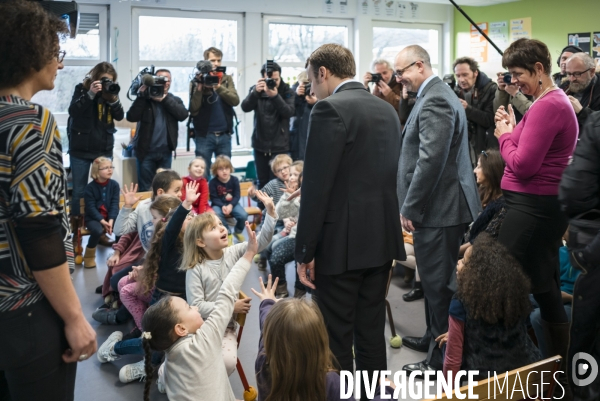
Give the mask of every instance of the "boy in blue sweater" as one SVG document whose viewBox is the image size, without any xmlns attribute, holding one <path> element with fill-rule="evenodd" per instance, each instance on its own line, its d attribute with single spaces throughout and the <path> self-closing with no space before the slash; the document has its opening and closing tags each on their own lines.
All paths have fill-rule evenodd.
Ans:
<svg viewBox="0 0 600 401">
<path fill-rule="evenodd" d="M 239 204 L 240 196 L 240 186 L 238 178 L 231 174 L 234 170 L 230 158 L 223 155 L 219 155 L 211 166 L 211 172 L 214 177 L 209 183 L 209 190 L 212 208 L 217 216 L 221 219 L 223 226 L 228 227 L 226 218 L 231 217 L 236 218 L 236 224 L 234 228 L 234 236 L 240 243 L 246 241 L 241 231 L 243 231 L 248 215 L 243 207 Z M 229 233 L 229 239 L 231 245 L 232 237 Z"/>
<path fill-rule="evenodd" d="M 93 161 L 91 169 L 91 177 L 94 179 L 86 186 L 84 195 L 85 203 L 85 222 L 86 226 L 90 232 L 90 237 L 87 244 L 83 259 L 84 268 L 92 268 L 96 267 L 95 257 L 96 255 L 96 247 L 101 236 L 106 233 L 112 236 L 113 224 L 119 212 L 119 197 L 120 191 L 119 184 L 115 181 L 111 179 L 114 168 L 111 160 L 105 157 L 99 157 Z"/>
</svg>

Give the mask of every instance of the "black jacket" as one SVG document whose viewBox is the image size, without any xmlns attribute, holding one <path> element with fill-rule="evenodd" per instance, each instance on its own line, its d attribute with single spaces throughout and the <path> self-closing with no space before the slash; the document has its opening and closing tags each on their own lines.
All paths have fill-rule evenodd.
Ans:
<svg viewBox="0 0 600 401">
<path fill-rule="evenodd" d="M 138 122 L 134 141 L 135 145 L 134 148 L 137 158 L 142 160 L 148 152 L 153 151 L 149 148 L 154 128 L 154 117 L 156 101 L 138 96 L 128 111 L 126 117 L 129 122 Z M 168 146 L 171 151 L 176 150 L 178 141 L 178 121 L 184 121 L 188 116 L 188 112 L 180 98 L 169 93 L 161 102 L 166 112 L 168 138 Z"/>
<path fill-rule="evenodd" d="M 93 99 L 89 97 L 88 92 L 81 83 L 76 85 L 68 112 L 70 117 L 68 125 L 69 143 L 69 153 L 75 157 L 85 159 L 94 159 L 101 156 L 107 156 L 112 157 L 114 145 L 114 135 L 116 131 L 114 120 L 121 121 L 125 115 L 120 100 L 112 105 L 108 105 L 99 92 Z"/>
<path fill-rule="evenodd" d="M 292 90 L 285 82 L 281 81 L 278 90 L 278 95 L 272 98 L 267 97 L 266 94 L 255 91 L 255 86 L 251 87 L 248 95 L 242 102 L 241 107 L 244 112 L 255 111 L 254 118 L 254 130 L 252 136 L 252 146 L 255 150 L 266 153 L 275 152 L 287 152 L 290 148 L 290 118 L 295 114 L 295 94 Z"/>
<path fill-rule="evenodd" d="M 298 96 L 296 93 L 295 98 L 295 114 L 291 121 L 290 130 L 290 151 L 294 160 L 304 160 L 305 156 L 308 133 L 308 124 L 311 111 L 314 105 L 307 104 L 305 96 Z M 298 86 L 298 82 L 292 86 L 292 90 L 295 92 Z"/>
<path fill-rule="evenodd" d="M 191 99 L 190 108 L 190 115 L 192 116 L 194 125 L 194 135 L 201 137 L 206 137 L 212 109 L 212 103 L 207 99 L 213 95 L 213 88 L 202 90 L 202 92 L 194 89 Z M 233 133 L 233 122 L 234 112 L 233 108 L 239 104 L 239 97 L 235 88 L 232 77 L 228 75 L 224 75 L 222 79 L 221 84 L 216 91 L 217 95 L 221 98 L 223 109 L 227 124 L 227 132 Z"/>
<path fill-rule="evenodd" d="M 497 86 L 485 73 L 479 71 L 474 87 L 471 104 L 465 110 L 467 116 L 469 141 L 477 159 L 481 151 L 491 148 L 496 149 L 500 148 L 498 142 L 493 133 L 495 111 L 493 109 L 493 103 Z M 457 86 L 455 89 L 460 99 L 464 99 L 464 92 Z"/>
<path fill-rule="evenodd" d="M 570 218 L 593 209 L 600 209 L 600 112 L 593 112 L 587 120 L 573 156 L 572 163 L 565 169 L 561 181 L 559 195 L 559 199 L 564 210 Z M 591 264 L 600 266 L 600 234 L 599 232 L 594 241 L 583 250 L 583 259 Z"/>
<path fill-rule="evenodd" d="M 316 103 L 311 112 L 305 164 L 303 175 L 301 204 L 296 238 L 295 259 L 300 263 L 307 263 L 314 259 L 319 274 L 336 275 L 351 270 L 379 267 L 392 260 L 406 260 L 398 212 L 399 208 L 396 186 L 401 143 L 400 124 L 396 111 L 390 104 L 368 92 L 361 82 L 347 82 L 336 93 Z"/>
<path fill-rule="evenodd" d="M 598 74 L 596 74 L 588 86 L 584 89 L 580 103 L 584 108 L 577 114 L 577 118 L 579 126 L 579 132 L 581 136 L 585 123 L 590 114 L 594 112 L 600 110 L 600 79 Z M 565 91 L 567 95 L 571 95 L 569 88 Z"/>
</svg>

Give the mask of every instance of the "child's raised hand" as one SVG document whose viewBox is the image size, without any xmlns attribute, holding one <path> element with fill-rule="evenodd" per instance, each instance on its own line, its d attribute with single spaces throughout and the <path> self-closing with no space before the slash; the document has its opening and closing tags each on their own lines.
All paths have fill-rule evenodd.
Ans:
<svg viewBox="0 0 600 401">
<path fill-rule="evenodd" d="M 252 306 L 250 304 L 251 298 L 246 298 L 244 299 L 238 299 L 234 304 L 234 313 L 242 313 L 247 314 Z"/>
<path fill-rule="evenodd" d="M 129 190 L 125 184 L 121 190 L 121 192 L 124 197 L 124 207 L 131 207 L 141 199 L 141 196 L 137 196 L 138 185 L 132 183 L 131 182 Z"/>
<path fill-rule="evenodd" d="M 256 196 L 264 205 L 266 209 L 268 214 L 275 218 L 276 216 L 275 210 L 275 206 L 272 198 L 262 191 L 258 190 L 260 191 L 256 191 Z"/>
<path fill-rule="evenodd" d="M 292 183 L 288 181 L 286 181 L 285 183 L 284 181 L 285 187 L 286 188 L 280 188 L 280 190 L 286 193 L 291 194 L 297 190 L 298 189 L 297 184 L 298 183 Z"/>
<path fill-rule="evenodd" d="M 269 273 L 268 278 L 267 286 L 264 285 L 262 277 L 259 277 L 260 287 L 261 285 L 261 291 L 260 293 L 255 290 L 251 287 L 251 291 L 262 301 L 266 299 L 271 299 L 277 302 L 278 300 L 275 295 L 276 290 L 278 282 L 278 277 L 272 283 L 272 277 Z"/>
<path fill-rule="evenodd" d="M 200 197 L 200 193 L 197 193 L 198 185 L 199 187 L 199 182 L 194 181 L 190 181 L 186 186 L 186 197 L 183 203 L 183 204 L 186 209 L 190 209 L 196 200 Z"/>
<path fill-rule="evenodd" d="M 246 221 L 245 224 L 248 236 L 248 239 L 246 253 L 247 256 L 250 256 L 250 260 L 257 254 L 258 250 L 258 245 L 257 241 L 256 234 L 252 229 L 249 222 Z"/>
<path fill-rule="evenodd" d="M 256 190 L 254 186 L 252 185 L 248 188 L 247 193 L 249 197 L 254 197 L 256 193 Z"/>
</svg>

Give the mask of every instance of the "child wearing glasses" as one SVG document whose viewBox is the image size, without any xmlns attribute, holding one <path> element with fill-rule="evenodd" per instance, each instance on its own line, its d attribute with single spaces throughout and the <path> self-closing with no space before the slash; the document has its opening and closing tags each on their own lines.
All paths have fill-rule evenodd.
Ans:
<svg viewBox="0 0 600 401">
<path fill-rule="evenodd" d="M 90 237 L 83 258 L 83 263 L 85 268 L 92 268 L 96 267 L 96 263 L 95 259 L 97 246 L 101 236 L 105 233 L 112 235 L 114 221 L 119 213 L 119 200 L 120 188 L 118 183 L 111 179 L 114 168 L 110 159 L 106 157 L 98 157 L 93 161 L 90 175 L 93 180 L 86 186 L 84 194 L 85 206 L 85 224 L 90 232 Z"/>
</svg>

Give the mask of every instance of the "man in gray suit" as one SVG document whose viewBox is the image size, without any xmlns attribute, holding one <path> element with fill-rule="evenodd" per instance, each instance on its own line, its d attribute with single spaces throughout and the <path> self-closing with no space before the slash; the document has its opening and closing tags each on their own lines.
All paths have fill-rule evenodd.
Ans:
<svg viewBox="0 0 600 401">
<path fill-rule="evenodd" d="M 429 311 L 432 336 L 426 360 L 403 366 L 405 371 L 441 370 L 443 366 L 442 354 L 435 341 L 436 337 L 448 331 L 448 318 L 450 301 L 456 289 L 456 278 L 455 271 L 461 239 L 467 224 L 476 218 L 481 209 L 475 181 L 470 162 L 466 114 L 458 98 L 449 87 L 433 74 L 428 53 L 422 47 L 415 45 L 403 49 L 395 58 L 396 79 L 413 92 L 417 92 L 417 100 L 402 133 L 402 146 L 397 179 L 397 187 L 401 222 L 404 229 L 413 233 L 415 254 Z"/>
</svg>

